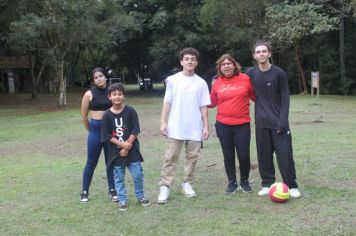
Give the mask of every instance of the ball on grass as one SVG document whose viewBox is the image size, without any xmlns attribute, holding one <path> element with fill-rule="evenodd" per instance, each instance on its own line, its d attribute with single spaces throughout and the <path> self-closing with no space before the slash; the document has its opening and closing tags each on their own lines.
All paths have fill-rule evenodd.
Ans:
<svg viewBox="0 0 356 236">
<path fill-rule="evenodd" d="M 272 184 L 270 188 L 269 189 L 269 196 L 272 201 L 278 203 L 282 203 L 286 202 L 289 198 L 290 194 L 289 193 L 289 189 L 287 185 L 283 183 L 279 182 L 275 182 L 277 183 Z"/>
</svg>

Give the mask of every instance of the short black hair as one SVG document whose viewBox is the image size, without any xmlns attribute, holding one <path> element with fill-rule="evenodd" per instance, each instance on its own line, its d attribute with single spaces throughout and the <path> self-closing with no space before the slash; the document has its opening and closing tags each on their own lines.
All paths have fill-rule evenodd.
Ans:
<svg viewBox="0 0 356 236">
<path fill-rule="evenodd" d="M 108 90 L 108 92 L 109 96 L 112 92 L 116 91 L 119 91 L 123 93 L 124 95 L 125 93 L 125 89 L 123 84 L 121 83 L 114 83 L 110 85 L 109 84 Z"/>
<path fill-rule="evenodd" d="M 187 54 L 195 56 L 197 61 L 199 60 L 199 51 L 197 49 L 190 47 L 189 47 L 182 49 L 180 52 L 180 60 L 182 60 L 185 54 L 186 56 Z"/>
</svg>

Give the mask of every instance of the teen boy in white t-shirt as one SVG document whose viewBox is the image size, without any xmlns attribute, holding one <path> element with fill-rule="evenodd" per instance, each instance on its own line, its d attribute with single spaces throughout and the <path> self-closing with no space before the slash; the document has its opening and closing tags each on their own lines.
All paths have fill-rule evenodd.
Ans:
<svg viewBox="0 0 356 236">
<path fill-rule="evenodd" d="M 166 79 L 166 91 L 162 108 L 160 133 L 167 138 L 167 142 L 164 160 L 161 172 L 160 191 L 157 202 L 163 204 L 168 201 L 169 191 L 176 173 L 176 166 L 181 149 L 184 144 L 185 147 L 186 159 L 184 167 L 185 175 L 182 185 L 183 193 L 188 197 L 194 197 L 196 194 L 192 187 L 193 177 L 194 172 L 201 146 L 201 141 L 207 139 L 209 135 L 208 124 L 208 116 L 207 105 L 210 105 L 210 97 L 208 87 L 205 81 L 194 72 L 198 63 L 199 53 L 195 48 L 185 48 L 180 53 L 180 62 L 183 70 L 171 76 Z"/>
</svg>

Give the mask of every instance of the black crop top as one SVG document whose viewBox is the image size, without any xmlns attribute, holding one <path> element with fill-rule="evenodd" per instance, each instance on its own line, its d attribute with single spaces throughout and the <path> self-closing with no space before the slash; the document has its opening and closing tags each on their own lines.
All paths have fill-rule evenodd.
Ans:
<svg viewBox="0 0 356 236">
<path fill-rule="evenodd" d="M 108 92 L 107 88 L 103 89 L 97 87 L 93 87 L 95 88 L 91 89 L 92 95 L 92 99 L 89 103 L 89 110 L 96 111 L 105 111 L 111 107 L 112 105 L 112 104 L 108 97 Z"/>
</svg>

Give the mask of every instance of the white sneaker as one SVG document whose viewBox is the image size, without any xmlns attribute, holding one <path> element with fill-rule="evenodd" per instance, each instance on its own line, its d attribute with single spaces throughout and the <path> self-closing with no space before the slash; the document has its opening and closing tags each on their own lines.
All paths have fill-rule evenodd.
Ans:
<svg viewBox="0 0 356 236">
<path fill-rule="evenodd" d="M 160 190 L 158 198 L 157 203 L 162 204 L 164 204 L 168 202 L 169 192 L 169 188 L 167 186 L 163 185 L 160 188 Z"/>
<path fill-rule="evenodd" d="M 269 188 L 267 187 L 262 187 L 262 189 L 258 192 L 258 196 L 265 196 L 269 194 Z"/>
<path fill-rule="evenodd" d="M 194 197 L 196 196 L 196 192 L 193 190 L 192 185 L 188 182 L 184 182 L 183 184 L 182 182 L 182 187 L 183 193 L 184 193 L 186 197 Z"/>
<path fill-rule="evenodd" d="M 301 197 L 301 194 L 299 190 L 297 189 L 299 188 L 291 188 L 289 191 L 291 199 L 292 198 L 297 198 Z"/>
</svg>

